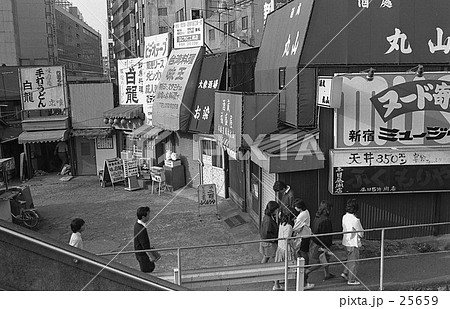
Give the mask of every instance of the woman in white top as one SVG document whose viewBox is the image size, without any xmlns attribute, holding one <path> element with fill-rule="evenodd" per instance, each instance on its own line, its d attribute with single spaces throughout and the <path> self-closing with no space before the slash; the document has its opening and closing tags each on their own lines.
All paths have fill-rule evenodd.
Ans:
<svg viewBox="0 0 450 309">
<path fill-rule="evenodd" d="M 275 257 L 275 262 L 284 262 L 286 254 L 286 245 L 287 243 L 288 255 L 288 260 L 292 260 L 292 255 L 291 244 L 292 240 L 285 239 L 292 236 L 293 220 L 293 215 L 289 213 L 282 213 L 280 220 L 279 230 L 278 234 L 278 238 L 286 238 L 278 240 L 278 245 Z M 276 291 L 283 290 L 279 283 L 279 280 L 275 280 L 274 283 L 273 290 Z"/>
<path fill-rule="evenodd" d="M 359 219 L 354 214 L 359 210 L 359 206 L 356 199 L 351 199 L 347 201 L 346 210 L 346 214 L 343 216 L 342 221 L 343 232 L 357 231 L 359 232 L 349 233 L 343 234 L 342 243 L 346 250 L 347 254 L 347 263 L 343 266 L 345 267 L 341 277 L 346 280 L 348 285 L 359 285 L 360 283 L 357 279 L 357 261 L 359 258 L 359 249 L 361 246 L 361 239 L 363 236 L 363 228 L 361 224 Z"/>
<path fill-rule="evenodd" d="M 303 200 L 299 199 L 295 199 L 293 203 L 295 210 L 299 212 L 295 220 L 293 228 L 294 236 L 310 236 L 312 233 L 310 226 L 310 214 Z M 300 245 L 296 253 L 296 257 L 303 257 L 305 261 L 305 265 L 309 265 L 309 246 L 311 238 L 307 237 L 307 238 L 302 237 Z M 307 282 L 307 277 L 305 277 L 304 288 L 306 290 L 314 288 L 314 284 Z"/>
</svg>

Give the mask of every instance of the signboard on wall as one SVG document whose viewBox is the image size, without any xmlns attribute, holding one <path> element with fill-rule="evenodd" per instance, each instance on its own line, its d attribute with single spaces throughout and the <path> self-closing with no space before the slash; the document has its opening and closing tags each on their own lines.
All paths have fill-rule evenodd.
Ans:
<svg viewBox="0 0 450 309">
<path fill-rule="evenodd" d="M 174 23 L 174 48 L 178 49 L 182 48 L 201 47 L 204 45 L 204 30 L 203 19 L 196 19 L 180 22 Z"/>
<path fill-rule="evenodd" d="M 120 59 L 117 61 L 118 71 L 119 96 L 119 102 L 121 105 L 142 104 L 146 101 L 144 90 L 144 65 L 143 58 L 134 58 L 130 59 Z"/>
<path fill-rule="evenodd" d="M 191 115 L 191 108 L 197 84 L 201 62 L 200 60 L 203 54 L 203 48 L 173 49 L 163 72 L 157 91 L 153 108 L 153 125 L 160 127 L 164 129 L 174 131 L 183 130 L 187 128 Z"/>
<path fill-rule="evenodd" d="M 396 149 L 387 148 L 383 149 L 377 148 L 338 150 L 330 150 L 330 176 L 329 190 L 332 194 L 377 193 L 412 192 L 435 191 L 450 191 L 450 148 L 437 148 L 417 147 L 414 149 L 410 148 Z"/>
<path fill-rule="evenodd" d="M 23 110 L 56 109 L 56 108 L 63 109 L 66 107 L 65 91 L 65 72 L 62 66 L 45 66 L 43 67 L 19 68 L 20 82 L 20 91 Z"/>
<path fill-rule="evenodd" d="M 230 93 L 216 92 L 215 94 L 214 133 L 219 143 L 224 146 L 234 151 L 238 151 L 241 145 L 242 121 L 242 103 L 243 97 L 241 93 Z"/>
<path fill-rule="evenodd" d="M 143 89 L 145 97 L 145 102 L 143 102 L 143 111 L 145 115 L 145 121 L 147 125 L 152 125 L 152 113 L 153 105 L 158 85 L 165 67 L 167 63 L 167 59 L 171 51 L 171 33 L 165 33 L 148 37 L 145 37 L 144 57 L 143 64 L 144 62 L 143 72 L 144 78 L 143 85 Z"/>
<path fill-rule="evenodd" d="M 331 107 L 336 107 L 335 148 L 413 147 L 422 146 L 437 146 L 450 145 L 450 111 L 449 104 L 450 72 L 438 72 L 434 73 L 425 73 L 422 78 L 413 73 L 375 73 L 373 80 L 368 81 L 365 74 L 358 74 L 344 75 L 333 78 L 333 82 L 341 86 L 333 88 Z"/>
</svg>

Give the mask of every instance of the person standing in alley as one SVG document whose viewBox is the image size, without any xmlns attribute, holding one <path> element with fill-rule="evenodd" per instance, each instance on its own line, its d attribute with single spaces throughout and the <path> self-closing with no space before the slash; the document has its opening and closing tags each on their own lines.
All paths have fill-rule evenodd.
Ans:
<svg viewBox="0 0 450 309">
<path fill-rule="evenodd" d="M 273 186 L 273 189 L 278 196 L 280 203 L 280 215 L 290 213 L 296 216 L 297 214 L 293 206 L 294 198 L 295 198 L 294 193 L 290 186 L 285 184 L 283 181 L 276 181 Z"/>
<path fill-rule="evenodd" d="M 150 212 L 150 207 L 139 207 L 137 210 L 137 221 L 134 226 L 134 251 L 151 249 L 146 224 L 149 220 Z M 136 252 L 135 255 L 137 260 L 138 260 L 141 271 L 147 273 L 151 273 L 155 267 L 155 263 L 151 261 L 149 257 L 148 252 Z"/>
<path fill-rule="evenodd" d="M 359 205 L 355 199 L 348 199 L 346 206 L 346 214 L 343 216 L 342 221 L 343 232 L 354 232 L 352 233 L 347 233 L 343 234 L 342 243 L 346 250 L 347 256 L 347 263 L 343 266 L 345 267 L 341 277 L 346 280 L 348 285 L 358 285 L 361 283 L 357 279 L 357 265 L 359 257 L 359 249 L 361 246 L 361 239 L 363 236 L 363 228 L 360 222 L 359 218 L 357 218 L 355 214 L 359 211 Z"/>
<path fill-rule="evenodd" d="M 279 205 L 276 201 L 269 201 L 265 209 L 265 214 L 262 223 L 260 234 L 262 240 L 269 239 L 274 239 L 278 237 L 278 226 L 275 219 Z M 263 256 L 261 263 L 267 263 L 270 258 L 274 258 L 276 253 L 277 245 L 277 240 L 272 240 L 268 241 L 264 241 L 260 242 L 260 252 Z"/>
<path fill-rule="evenodd" d="M 60 168 L 59 171 L 60 172 L 61 172 L 65 165 L 68 164 L 68 156 L 69 152 L 68 145 L 63 141 L 59 141 L 56 146 L 54 151 L 54 155 L 58 155 L 59 158 L 62 163 Z"/>
<path fill-rule="evenodd" d="M 84 249 L 83 247 L 83 243 L 81 235 L 81 232 L 83 232 L 85 228 L 85 222 L 83 219 L 79 218 L 74 218 L 76 219 L 73 219 L 70 225 L 72 232 L 71 239 L 70 237 L 69 245 L 82 249 Z"/>
<path fill-rule="evenodd" d="M 279 238 L 277 246 L 275 258 L 275 262 L 284 262 L 286 255 L 286 247 L 287 251 L 288 260 L 293 260 L 293 253 L 291 247 L 292 239 L 286 239 L 292 236 L 293 220 L 293 214 L 285 214 L 281 216 L 280 220 L 278 238 Z M 275 280 L 273 288 L 274 291 L 278 291 L 283 290 L 280 284 L 279 280 Z"/>
</svg>

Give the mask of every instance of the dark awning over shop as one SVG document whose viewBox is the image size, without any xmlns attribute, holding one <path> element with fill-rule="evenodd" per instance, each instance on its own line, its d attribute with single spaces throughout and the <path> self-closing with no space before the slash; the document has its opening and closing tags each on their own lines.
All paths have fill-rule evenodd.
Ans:
<svg viewBox="0 0 450 309">
<path fill-rule="evenodd" d="M 25 131 L 19 135 L 18 143 L 22 144 L 27 143 L 52 142 L 59 141 L 64 141 L 68 139 L 69 134 L 69 130 L 53 130 L 51 131 Z"/>
<path fill-rule="evenodd" d="M 154 139 L 158 141 L 162 140 L 168 137 L 172 132 L 167 130 L 166 130 L 156 127 L 144 124 L 135 130 L 131 132 L 129 136 L 132 138 Z"/>
<path fill-rule="evenodd" d="M 113 130 L 112 128 L 91 128 L 87 129 L 75 129 L 71 132 L 73 136 L 78 136 L 88 138 L 102 138 L 110 136 L 112 134 Z"/>
<path fill-rule="evenodd" d="M 124 118 L 128 119 L 139 118 L 144 119 L 143 106 L 142 104 L 137 104 L 133 105 L 122 105 L 106 111 L 103 113 L 104 117 L 109 118 Z"/>
<path fill-rule="evenodd" d="M 22 128 L 20 127 L 6 127 L 4 128 L 0 128 L 0 143 L 4 143 L 17 139 L 18 137 L 22 132 Z"/>
<path fill-rule="evenodd" d="M 218 90 L 220 86 L 226 55 L 222 53 L 222 54 L 209 55 L 204 57 L 200 73 L 199 82 L 198 81 L 196 96 L 191 111 L 192 113 L 190 121 L 189 131 L 210 134 L 212 130 L 211 126 L 214 115 L 215 90 Z"/>
<path fill-rule="evenodd" d="M 270 173 L 279 173 L 299 171 L 319 169 L 324 168 L 324 156 L 318 145 L 318 141 L 319 129 L 309 130 L 303 130 L 285 127 L 265 136 L 261 139 L 257 139 L 251 147 L 251 160 Z"/>
</svg>

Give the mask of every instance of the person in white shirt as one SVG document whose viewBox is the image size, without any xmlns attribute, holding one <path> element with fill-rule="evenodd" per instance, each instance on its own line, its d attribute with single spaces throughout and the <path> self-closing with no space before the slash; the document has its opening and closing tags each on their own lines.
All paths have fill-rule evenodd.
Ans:
<svg viewBox="0 0 450 309">
<path fill-rule="evenodd" d="M 348 199 L 346 207 L 346 214 L 343 216 L 342 221 L 343 232 L 359 231 L 352 233 L 347 233 L 343 234 L 342 243 L 346 250 L 347 254 L 347 263 L 343 266 L 345 267 L 341 277 L 346 280 L 348 285 L 358 285 L 361 283 L 357 279 L 357 261 L 359 258 L 359 249 L 361 246 L 361 239 L 363 236 L 363 228 L 360 222 L 359 218 L 355 217 L 355 213 L 359 210 L 359 206 L 356 199 Z"/>
<path fill-rule="evenodd" d="M 74 218 L 76 219 L 73 219 L 70 226 L 73 233 L 72 234 L 69 243 L 69 245 L 82 249 L 83 249 L 83 243 L 81 235 L 81 232 L 83 232 L 85 228 L 85 222 L 83 219 L 79 218 Z"/>
</svg>

